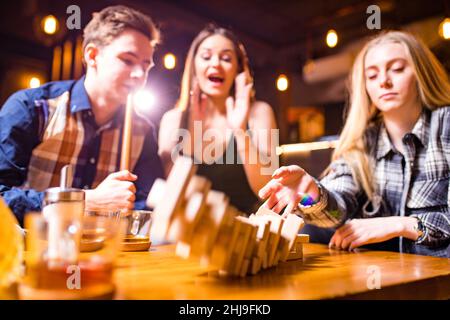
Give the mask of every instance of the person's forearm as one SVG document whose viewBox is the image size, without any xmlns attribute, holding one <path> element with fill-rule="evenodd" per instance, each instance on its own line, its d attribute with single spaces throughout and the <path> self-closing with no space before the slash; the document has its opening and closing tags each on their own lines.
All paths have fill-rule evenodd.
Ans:
<svg viewBox="0 0 450 320">
<path fill-rule="evenodd" d="M 0 184 L 0 195 L 13 212 L 16 217 L 22 226 L 25 214 L 32 211 L 40 211 L 42 208 L 42 204 L 44 192 L 39 192 L 33 189 L 25 190 L 15 187 L 11 188 Z"/>
<path fill-rule="evenodd" d="M 238 154 L 242 161 L 249 184 L 255 194 L 258 194 L 258 192 L 266 183 L 270 181 L 272 172 L 278 167 L 278 163 L 273 163 L 273 160 L 271 156 L 271 152 L 267 150 L 261 152 L 254 143 L 252 138 L 246 133 L 242 131 L 235 131 L 234 134 L 235 135 Z"/>
<path fill-rule="evenodd" d="M 398 236 L 399 236 L 415 241 L 419 238 L 419 234 L 416 228 L 417 226 L 418 221 L 416 218 L 412 217 L 391 217 L 393 221 L 399 225 L 399 231 Z"/>
</svg>

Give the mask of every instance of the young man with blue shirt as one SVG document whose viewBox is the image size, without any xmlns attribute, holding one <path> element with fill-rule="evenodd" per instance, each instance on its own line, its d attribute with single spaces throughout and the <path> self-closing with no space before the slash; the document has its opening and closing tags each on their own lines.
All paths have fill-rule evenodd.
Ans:
<svg viewBox="0 0 450 320">
<path fill-rule="evenodd" d="M 154 126 L 147 120 L 133 113 L 132 152 L 130 159 L 130 171 L 119 171 L 121 142 L 125 106 L 128 94 L 144 85 L 149 71 L 153 65 L 153 50 L 159 39 L 159 32 L 149 17 L 135 10 L 122 6 L 113 6 L 96 13 L 84 30 L 83 55 L 87 74 L 78 80 L 50 82 L 38 88 L 19 91 L 11 96 L 0 110 L 0 194 L 22 223 L 25 212 L 41 210 L 44 190 L 59 185 L 61 168 L 67 164 L 72 164 L 74 169 L 73 187 L 85 189 L 86 209 L 104 208 L 125 209 L 144 209 L 147 195 L 155 179 L 164 175 L 158 154 Z"/>
</svg>

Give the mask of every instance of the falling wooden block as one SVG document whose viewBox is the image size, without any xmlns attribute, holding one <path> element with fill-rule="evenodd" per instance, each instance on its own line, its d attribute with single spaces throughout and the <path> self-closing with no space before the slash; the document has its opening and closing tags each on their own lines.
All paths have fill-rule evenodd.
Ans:
<svg viewBox="0 0 450 320">
<path fill-rule="evenodd" d="M 190 243 L 193 234 L 196 226 L 201 219 L 206 205 L 206 201 L 205 196 L 203 193 L 195 191 L 181 208 L 175 213 L 168 231 L 167 238 L 171 241 L 182 241 L 186 243 Z"/>
<path fill-rule="evenodd" d="M 271 221 L 270 230 L 267 248 L 267 255 L 268 253 L 267 262 L 267 266 L 271 266 L 273 263 L 277 249 L 279 241 L 284 220 L 281 216 L 277 215 L 271 215 L 267 214 L 260 216 L 270 221 Z"/>
<path fill-rule="evenodd" d="M 251 260 L 246 258 L 244 258 L 242 264 L 241 269 L 239 275 L 241 277 L 245 277 L 245 275 L 249 272 L 250 264 Z"/>
<path fill-rule="evenodd" d="M 276 266 L 278 263 L 280 259 L 280 251 L 276 251 L 274 258 L 272 262 L 272 265 L 270 266 Z"/>
<path fill-rule="evenodd" d="M 202 265 L 212 265 L 218 269 L 220 275 L 244 276 L 258 273 L 261 269 L 276 265 L 281 261 L 302 258 L 303 250 L 303 244 L 309 240 L 306 235 L 297 235 L 303 224 L 303 220 L 295 215 L 288 215 L 285 220 L 278 214 L 267 208 L 261 208 L 255 213 L 246 218 L 234 207 L 230 205 L 227 197 L 223 193 L 212 190 L 210 181 L 203 177 L 194 175 L 195 168 L 190 158 L 180 157 L 175 163 L 167 181 L 157 180 L 147 198 L 147 204 L 154 207 L 154 221 L 151 232 L 157 236 L 171 240 L 176 242 L 176 254 L 184 258 L 195 257 L 199 258 Z"/>
<path fill-rule="evenodd" d="M 236 210 L 229 206 L 228 206 L 224 215 L 221 227 L 218 234 L 211 253 L 210 259 L 210 263 L 215 266 L 219 268 L 219 270 L 225 270 L 231 256 L 231 251 L 234 246 L 239 230 L 240 224 L 235 223 Z"/>
<path fill-rule="evenodd" d="M 299 244 L 296 244 L 293 250 L 289 252 L 288 256 L 286 260 L 289 261 L 294 260 L 298 260 L 303 258 L 303 244 L 301 243 L 297 243 Z"/>
<path fill-rule="evenodd" d="M 231 262 L 230 260 L 230 265 L 229 269 L 232 275 L 240 275 L 243 260 L 248 247 L 253 241 L 251 237 L 253 233 L 256 234 L 256 229 L 253 225 L 248 218 L 241 216 L 236 216 L 237 223 L 241 223 L 239 234 L 233 252 L 233 256 Z"/>
<path fill-rule="evenodd" d="M 192 176 L 189 182 L 184 195 L 185 200 L 182 204 L 179 210 L 174 213 L 167 237 L 171 241 L 182 241 L 189 244 L 195 229 L 199 221 L 201 220 L 205 210 L 206 204 L 206 197 L 211 185 L 210 181 L 203 177 L 199 176 Z"/>
<path fill-rule="evenodd" d="M 261 268 L 261 262 L 262 264 L 261 258 L 258 257 L 254 257 L 253 259 L 252 257 L 250 269 L 250 273 L 254 275 L 255 274 L 259 272 Z"/>
<path fill-rule="evenodd" d="M 263 269 L 267 269 L 269 267 L 268 260 L 268 253 L 266 250 L 263 254 L 263 255 L 261 259 L 261 264 Z"/>
<path fill-rule="evenodd" d="M 211 190 L 208 193 L 206 201 L 206 207 L 205 212 L 194 233 L 191 242 L 192 254 L 200 257 L 202 265 L 208 265 L 212 251 L 220 230 L 227 221 L 225 218 L 228 205 L 228 198 L 221 192 Z"/>
<path fill-rule="evenodd" d="M 258 226 L 257 235 L 256 234 L 257 241 L 252 254 L 253 258 L 250 264 L 251 273 L 254 274 L 260 270 L 263 266 L 263 262 L 266 261 L 264 264 L 264 268 L 267 268 L 267 246 L 269 238 L 271 221 L 261 217 L 253 214 L 249 216 L 249 220 L 253 223 Z"/>
<path fill-rule="evenodd" d="M 160 239 L 166 238 L 169 227 L 172 221 L 172 218 L 175 212 L 179 211 L 185 200 L 184 195 L 189 181 L 196 169 L 191 158 L 185 157 L 178 157 L 170 173 L 165 185 L 163 200 L 158 202 L 155 207 L 153 216 L 154 222 L 152 226 L 151 234 Z M 154 196 L 149 194 L 150 199 Z"/>
<path fill-rule="evenodd" d="M 295 243 L 309 243 L 309 240 L 310 238 L 308 234 L 298 234 L 296 237 Z"/>
<path fill-rule="evenodd" d="M 303 244 L 309 242 L 309 235 L 307 234 L 298 234 L 297 236 L 293 247 L 289 253 L 287 259 L 286 258 L 287 261 L 294 260 L 302 259 L 303 257 Z"/>
<path fill-rule="evenodd" d="M 190 244 L 186 243 L 182 241 L 178 241 L 176 245 L 175 254 L 180 257 L 186 259 L 190 257 L 191 248 Z"/>
<path fill-rule="evenodd" d="M 251 215 L 249 218 L 254 224 L 258 226 L 258 228 L 256 236 L 259 241 L 258 244 L 255 249 L 254 254 L 256 256 L 260 257 L 262 256 L 262 252 L 266 249 L 265 245 L 267 244 L 270 232 L 271 221 L 254 215 Z"/>
<path fill-rule="evenodd" d="M 195 175 L 190 180 L 188 185 L 186 189 L 185 196 L 186 199 L 190 198 L 193 193 L 198 192 L 205 193 L 205 197 L 210 190 L 211 188 L 211 182 L 207 179 L 206 178 L 201 176 Z"/>
<path fill-rule="evenodd" d="M 281 236 L 280 237 L 276 254 L 278 261 L 274 262 L 275 266 L 280 260 L 282 261 L 286 261 L 287 256 L 289 253 L 289 240 Z"/>
<path fill-rule="evenodd" d="M 157 178 L 154 182 L 152 186 L 146 201 L 146 205 L 150 208 L 155 208 L 158 203 L 163 199 L 166 189 L 166 181 L 160 178 Z"/>
<path fill-rule="evenodd" d="M 255 214 L 257 216 L 267 216 L 267 215 L 271 216 L 273 215 L 282 217 L 280 215 L 269 209 L 265 207 L 261 206 Z"/>
<path fill-rule="evenodd" d="M 283 247 L 280 248 L 280 261 L 286 261 L 290 250 L 294 247 L 299 231 L 303 228 L 304 222 L 302 218 L 294 214 L 289 214 L 285 219 L 281 232 L 281 237 L 286 241 L 282 241 Z"/>
<path fill-rule="evenodd" d="M 249 241 L 246 248 L 244 255 L 243 262 L 240 268 L 239 275 L 239 276 L 244 277 L 247 273 L 250 267 L 252 257 L 258 240 L 257 235 L 257 233 L 259 226 L 253 222 L 249 219 L 247 219 L 248 223 L 252 225 L 252 229 L 251 233 L 249 237 Z"/>
</svg>

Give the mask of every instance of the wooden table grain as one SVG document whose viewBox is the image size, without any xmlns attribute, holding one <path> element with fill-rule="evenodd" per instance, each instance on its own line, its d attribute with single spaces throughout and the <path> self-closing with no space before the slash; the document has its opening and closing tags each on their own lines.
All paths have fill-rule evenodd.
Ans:
<svg viewBox="0 0 450 320">
<path fill-rule="evenodd" d="M 393 252 L 365 251 L 354 253 L 334 250 L 319 244 L 306 244 L 304 248 L 304 259 L 282 263 L 273 268 L 262 270 L 256 275 L 239 278 L 231 278 L 220 275 L 214 269 L 201 267 L 196 259 L 184 260 L 174 255 L 174 245 L 153 246 L 149 252 L 124 252 L 120 255 L 115 273 L 116 299 L 190 299 L 251 300 L 255 299 L 284 300 L 309 299 L 450 299 L 450 259 L 397 253 Z M 380 289 L 376 289 L 379 280 Z"/>
</svg>

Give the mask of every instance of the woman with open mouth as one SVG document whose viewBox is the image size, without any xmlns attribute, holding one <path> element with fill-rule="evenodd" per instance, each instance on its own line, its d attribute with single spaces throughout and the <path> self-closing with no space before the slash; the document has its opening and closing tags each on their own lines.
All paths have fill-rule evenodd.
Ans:
<svg viewBox="0 0 450 320">
<path fill-rule="evenodd" d="M 191 45 L 186 62 L 181 87 L 181 92 L 177 105 L 162 117 L 159 134 L 159 153 L 165 166 L 166 174 L 171 170 L 174 161 L 179 154 L 193 157 L 198 164 L 197 174 L 211 179 L 213 189 L 224 192 L 229 198 L 231 203 L 245 213 L 254 213 L 258 200 L 257 191 L 269 181 L 272 173 L 278 166 L 275 151 L 276 122 L 272 109 L 267 103 L 254 100 L 253 81 L 244 47 L 232 32 L 226 29 L 211 25 L 200 32 Z"/>
</svg>

